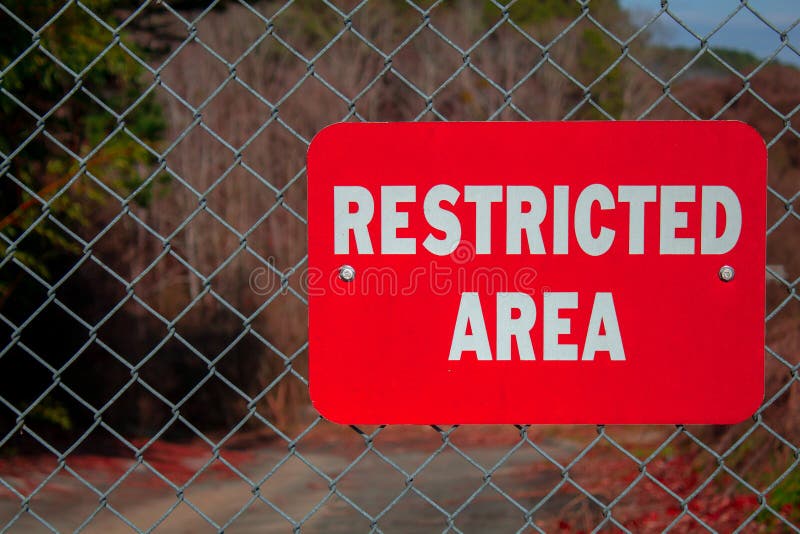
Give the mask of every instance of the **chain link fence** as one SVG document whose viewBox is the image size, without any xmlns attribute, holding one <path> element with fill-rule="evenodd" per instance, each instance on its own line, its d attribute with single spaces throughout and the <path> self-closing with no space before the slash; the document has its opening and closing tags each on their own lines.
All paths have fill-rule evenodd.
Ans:
<svg viewBox="0 0 800 534">
<path fill-rule="evenodd" d="M 397 1 L 68 1 L 16 2 L 0 1 L 0 248 L 0 330 L 0 527 L 5 531 L 28 530 L 491 531 L 559 530 L 800 531 L 800 393 L 800 309 L 798 305 L 800 154 L 797 111 L 800 107 L 799 7 L 744 0 L 727 2 L 713 24 L 697 25 L 687 2 L 547 1 Z M 769 148 L 766 383 L 765 402 L 751 420 L 735 427 L 338 427 L 320 419 L 307 402 L 306 315 L 303 273 L 306 263 L 305 151 L 314 133 L 334 121 L 434 120 L 733 119 L 744 120 L 759 129 Z M 760 56 L 723 46 L 757 34 L 770 50 Z M 678 34 L 688 46 L 667 45 Z"/>
</svg>

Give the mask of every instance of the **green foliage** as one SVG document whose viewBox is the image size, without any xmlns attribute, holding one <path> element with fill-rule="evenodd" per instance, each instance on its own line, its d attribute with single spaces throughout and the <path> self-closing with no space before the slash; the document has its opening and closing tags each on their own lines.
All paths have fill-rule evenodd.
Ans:
<svg viewBox="0 0 800 534">
<path fill-rule="evenodd" d="M 522 26 L 535 26 L 554 20 L 573 20 L 579 16 L 584 8 L 575 0 L 519 0 L 515 2 L 501 1 L 501 4 L 509 4 L 508 11 L 510 18 L 516 23 Z M 605 24 L 611 24 L 623 17 L 624 13 L 617 0 L 594 0 L 589 3 L 589 8 L 593 15 Z M 498 11 L 497 5 L 487 0 L 484 5 L 484 14 L 495 18 Z"/>
<path fill-rule="evenodd" d="M 797 506 L 800 501 L 800 471 L 795 467 L 772 491 L 767 494 L 767 504 L 776 512 L 791 523 L 796 524 L 800 521 L 800 507 Z M 786 525 L 771 512 L 765 509 L 756 516 L 756 521 L 765 525 L 769 532 L 776 531 L 783 531 Z M 778 474 L 776 471 L 769 474 L 774 476 Z"/>
<path fill-rule="evenodd" d="M 282 35 L 287 34 L 296 38 L 302 36 L 303 42 L 296 42 L 292 39 L 292 44 L 304 48 L 308 46 L 317 49 L 328 43 L 343 27 L 342 19 L 332 10 L 321 7 L 319 2 L 315 0 L 297 0 L 286 11 L 276 18 L 275 24 L 279 29 L 278 33 Z"/>
<path fill-rule="evenodd" d="M 3 158 L 0 162 L 0 230 L 9 240 L 34 227 L 14 253 L 18 259 L 47 278 L 52 263 L 77 250 L 76 244 L 46 223 L 36 223 L 42 212 L 41 204 L 32 193 L 51 203 L 50 212 L 73 228 L 85 227 L 96 221 L 91 216 L 106 198 L 97 181 L 125 197 L 142 184 L 142 169 L 153 160 L 147 149 L 119 129 L 123 124 L 151 147 L 166 126 L 153 97 L 144 98 L 133 110 L 128 110 L 146 89 L 144 70 L 138 62 L 119 46 L 113 44 L 114 35 L 75 4 L 63 9 L 63 2 L 48 0 L 33 2 L 16 0 L 6 3 L 7 8 L 38 33 L 38 43 L 29 29 L 7 17 L 2 19 L 3 31 L 0 35 L 0 71 L 5 71 L 0 82 L 12 97 L 0 95 L 0 150 Z M 112 22 L 115 3 L 110 0 L 94 0 L 88 5 L 101 19 Z M 0 272 L 0 309 L 13 285 Z M 90 155 L 84 170 L 70 152 L 82 158 Z M 0 242 L 0 252 L 7 253 L 5 242 Z M 125 117 L 119 119 L 104 106 Z M 137 196 L 136 201 L 147 200 L 145 194 Z M 11 177 L 22 183 L 24 187 L 15 184 Z M 45 118 L 40 124 L 35 115 Z M 59 192 L 69 184 L 67 193 Z M 136 47 L 125 44 L 136 53 Z"/>
<path fill-rule="evenodd" d="M 771 493 L 768 498 L 769 504 L 775 509 L 787 516 L 790 521 L 796 522 L 800 521 L 800 508 L 797 507 L 800 502 L 800 469 L 794 468 L 787 476 Z"/>
<path fill-rule="evenodd" d="M 515 22 L 526 25 L 533 24 L 539 24 L 554 19 L 571 19 L 579 15 L 581 10 L 580 6 L 573 0 L 524 0 L 514 3 L 509 9 L 509 14 Z"/>
<path fill-rule="evenodd" d="M 602 78 L 592 89 L 593 100 L 614 118 L 619 118 L 624 110 L 623 94 L 624 90 L 624 79 L 622 71 L 618 68 L 613 69 L 605 75 L 602 75 L 619 56 L 621 52 L 618 48 L 613 47 L 611 42 L 605 38 L 602 32 L 596 28 L 586 28 L 581 35 L 581 51 L 579 57 L 579 66 L 582 72 L 586 73 L 591 81 L 602 76 Z M 599 119 L 606 118 L 597 109 L 585 107 L 589 114 L 586 118 Z"/>
<path fill-rule="evenodd" d="M 740 50 L 724 48 L 713 48 L 716 54 L 731 67 L 739 71 L 746 72 L 760 63 L 758 57 L 749 52 Z M 699 61 L 711 63 L 719 66 L 719 62 L 707 54 Z M 730 69 L 725 68 L 726 72 L 730 73 Z"/>
<path fill-rule="evenodd" d="M 68 431 L 72 429 L 73 423 L 65 406 L 59 402 L 46 398 L 38 403 L 31 411 L 28 417 L 32 419 L 44 422 L 55 426 L 63 430 Z"/>
<path fill-rule="evenodd" d="M 649 60 L 658 67 L 668 66 L 670 70 L 675 71 L 687 64 L 697 55 L 698 49 L 679 47 L 651 46 L 647 53 L 653 58 Z M 718 56 L 732 68 L 743 73 L 749 72 L 762 61 L 750 52 L 727 48 L 710 47 L 714 53 Z M 726 77 L 732 75 L 731 70 L 709 53 L 704 53 L 693 63 L 691 70 L 694 74 L 713 77 Z"/>
<path fill-rule="evenodd" d="M 583 7 L 574 0 L 520 0 L 510 5 L 508 9 L 509 16 L 515 23 L 546 43 L 582 14 Z M 578 48 L 578 65 L 573 74 L 586 85 L 601 76 L 605 71 L 621 54 L 620 49 L 596 26 L 585 21 L 579 23 L 568 31 L 579 33 Z M 625 81 L 622 69 L 616 68 L 605 75 L 592 89 L 592 100 L 614 118 L 620 118 L 624 110 L 623 94 Z M 588 5 L 592 14 L 601 24 L 613 31 L 628 23 L 628 15 L 620 6 L 618 0 L 594 0 Z M 487 0 L 484 4 L 483 17 L 486 24 L 496 21 L 498 15 L 498 8 L 494 3 Z M 578 118 L 589 119 L 606 119 L 605 115 L 592 106 L 587 104 L 579 111 Z M 541 29 L 549 26 L 550 30 L 542 33 Z"/>
<path fill-rule="evenodd" d="M 102 207 L 110 202 L 106 187 L 126 198 L 139 189 L 153 165 L 150 151 L 120 129 L 124 126 L 153 148 L 165 127 L 160 109 L 152 95 L 139 100 L 147 87 L 144 68 L 114 41 L 114 35 L 74 3 L 64 8 L 64 2 L 52 0 L 6 0 L 5 5 L 37 34 L 5 15 L 0 15 L 0 83 L 6 94 L 0 94 L 0 234 L 0 255 L 14 254 L 16 260 L 44 279 L 53 279 L 81 253 L 81 246 L 44 216 L 41 199 L 48 203 L 48 213 L 77 233 L 91 235 L 90 228 L 103 223 Z M 42 287 L 18 268 L 0 269 L 0 310 L 11 319 L 40 303 Z M 33 407 L 27 418 L 44 423 L 50 431 L 70 431 L 74 428 L 68 403 L 48 397 Z M 103 20 L 114 25 L 113 9 L 118 6 L 110 0 L 92 0 L 88 6 Z M 7 400 L 23 407 L 27 403 L 25 387 L 6 383 L 3 390 Z M 16 361 L 16 371 L 30 387 L 24 361 Z M 148 201 L 149 188 L 144 188 L 133 200 L 140 203 Z M 57 358 L 57 347 L 50 347 L 41 354 L 46 359 Z M 27 234 L 12 252 L 6 244 Z M 128 48 L 141 55 L 141 51 L 126 41 Z"/>
</svg>

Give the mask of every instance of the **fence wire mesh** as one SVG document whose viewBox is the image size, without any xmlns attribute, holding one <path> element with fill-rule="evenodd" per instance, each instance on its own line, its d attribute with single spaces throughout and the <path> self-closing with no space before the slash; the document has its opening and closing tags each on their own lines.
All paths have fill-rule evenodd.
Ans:
<svg viewBox="0 0 800 534">
<path fill-rule="evenodd" d="M 746 0 L 714 3 L 714 23 L 697 24 L 687 2 L 582 1 L 263 1 L 3 1 L 0 5 L 0 210 L 0 314 L 4 343 L 0 358 L 0 523 L 4 530 L 60 530 L 473 531 L 622 530 L 799 531 L 800 527 L 800 396 L 797 385 L 800 351 L 798 202 L 800 178 L 797 111 L 800 107 L 800 6 Z M 770 151 L 767 290 L 767 394 L 753 420 L 734 427 L 449 428 L 334 427 L 307 405 L 306 316 L 302 276 L 306 262 L 305 151 L 314 133 L 333 121 L 354 121 L 357 120 L 742 119 L 759 129 Z M 770 49 L 755 55 L 725 46 L 757 35 Z M 664 45 L 678 34 L 686 46 Z"/>
</svg>

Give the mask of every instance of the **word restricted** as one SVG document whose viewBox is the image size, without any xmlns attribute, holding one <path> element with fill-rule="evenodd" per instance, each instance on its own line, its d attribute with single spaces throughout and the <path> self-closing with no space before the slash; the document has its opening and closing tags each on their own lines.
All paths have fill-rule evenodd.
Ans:
<svg viewBox="0 0 800 534">
<path fill-rule="evenodd" d="M 645 254 L 645 211 L 651 203 L 659 215 L 659 254 L 697 254 L 697 237 L 678 237 L 675 232 L 687 228 L 688 214 L 679 206 L 700 202 L 699 254 L 724 254 L 735 246 L 741 231 L 741 204 L 734 191 L 725 185 L 691 186 L 664 186 L 646 185 L 618 186 L 615 195 L 610 188 L 601 184 L 592 184 L 579 191 L 572 206 L 569 185 L 555 185 L 548 195 L 537 186 L 465 186 L 462 191 L 450 185 L 437 184 L 424 194 L 423 211 L 427 226 L 434 231 L 422 239 L 422 245 L 429 253 L 441 256 L 451 254 L 463 239 L 460 219 L 449 208 L 461 202 L 473 205 L 471 215 L 476 230 L 473 239 L 476 254 L 492 254 L 492 212 L 495 204 L 505 203 L 503 233 L 506 254 L 521 254 L 526 249 L 531 254 L 569 254 L 569 232 L 573 232 L 582 251 L 591 256 L 603 255 L 611 249 L 618 231 L 627 233 L 628 254 Z M 369 190 L 361 186 L 334 186 L 334 250 L 336 254 L 350 254 L 352 238 L 355 242 L 355 254 L 373 254 L 375 249 L 369 227 L 375 220 L 375 200 Z M 413 185 L 380 187 L 380 254 L 417 254 L 417 237 L 398 237 L 397 232 L 409 228 L 409 213 L 400 206 L 417 202 L 417 187 Z M 627 209 L 626 228 L 613 229 L 602 225 L 595 235 L 592 214 L 594 210 Z M 540 227 L 547 216 L 552 217 L 553 232 L 547 245 Z M 721 207 L 726 226 L 720 232 L 718 217 Z"/>
</svg>

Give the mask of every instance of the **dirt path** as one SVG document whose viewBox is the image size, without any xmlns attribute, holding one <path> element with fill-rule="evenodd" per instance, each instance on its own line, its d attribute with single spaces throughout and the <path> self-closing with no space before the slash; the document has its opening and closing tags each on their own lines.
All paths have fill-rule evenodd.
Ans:
<svg viewBox="0 0 800 534">
<path fill-rule="evenodd" d="M 345 533 L 370 530 L 370 522 L 339 495 L 328 496 L 327 484 L 302 462 L 294 459 L 280 467 L 278 478 L 264 485 L 263 495 L 297 521 L 326 499 L 320 509 L 303 524 L 303 532 Z M 430 499 L 452 513 L 482 485 L 483 474 L 455 453 L 450 451 L 440 454 L 422 473 L 414 486 Z M 372 515 L 378 514 L 406 489 L 404 478 L 374 453 L 363 457 L 356 466 L 337 486 L 344 496 Z M 456 524 L 473 531 L 514 532 L 524 524 L 523 514 L 495 490 L 486 487 L 457 517 Z M 222 525 L 240 511 L 253 495 L 242 481 L 233 479 L 201 484 L 186 494 L 191 503 Z M 440 531 L 447 525 L 445 516 L 413 491 L 409 491 L 376 524 L 384 532 Z M 291 532 L 291 524 L 269 506 L 257 500 L 228 527 L 226 532 Z M 544 462 L 543 458 L 528 447 L 513 455 L 495 475 L 506 484 L 504 490 L 518 497 L 535 489 L 529 487 L 528 472 L 532 464 Z M 164 531 L 190 533 L 216 530 L 188 505 L 182 504 L 173 510 L 162 526 Z M 174 497 L 144 500 L 140 505 L 125 511 L 126 518 L 141 528 L 147 528 L 159 514 L 177 501 Z M 324 473 L 340 474 L 351 461 L 344 454 L 310 453 L 304 457 Z M 390 453 L 391 460 L 401 466 L 419 466 L 430 457 L 425 452 L 410 451 Z M 118 518 L 105 515 L 92 523 L 87 532 L 111 532 L 127 528 Z M 470 455 L 479 464 L 489 467 L 508 451 L 508 447 L 491 447 Z M 560 481 L 558 473 L 551 470 L 548 476 L 539 478 L 537 485 L 543 493 Z M 259 456 L 265 465 L 273 465 L 282 459 L 280 453 L 269 451 Z M 563 498 L 552 500 L 547 509 L 555 511 L 565 504 Z"/>
<path fill-rule="evenodd" d="M 286 459 L 287 449 L 280 444 L 250 451 L 248 460 L 240 465 L 241 473 L 254 481 L 264 478 L 271 469 L 281 464 L 260 487 L 260 494 L 296 521 L 303 520 L 302 531 L 307 532 L 345 533 L 371 530 L 370 520 L 352 506 L 348 499 L 368 514 L 378 517 L 377 527 L 384 532 L 433 532 L 443 530 L 447 525 L 446 515 L 427 500 L 451 514 L 461 509 L 455 517 L 455 525 L 466 531 L 514 532 L 524 525 L 523 512 L 490 486 L 475 494 L 484 484 L 484 472 L 461 456 L 456 449 L 447 447 L 431 460 L 431 454 L 441 445 L 441 441 L 390 443 L 377 448 L 386 458 L 360 446 L 339 446 L 335 437 L 297 451 L 307 461 L 336 482 L 337 494 L 330 494 L 328 481 L 306 465 L 298 455 Z M 273 508 L 254 497 L 251 486 L 240 477 L 227 472 L 224 476 L 202 477 L 188 486 L 182 503 L 167 485 L 127 483 L 111 494 L 108 503 L 139 529 L 147 530 L 168 510 L 172 510 L 156 530 L 165 532 L 188 533 L 216 531 L 215 527 L 193 507 L 221 526 L 228 524 L 225 532 L 291 532 L 291 523 Z M 513 452 L 492 475 L 492 482 L 526 506 L 530 506 L 560 481 L 560 474 L 529 445 Z M 72 477 L 59 475 L 31 503 L 31 510 L 60 531 L 74 531 L 98 506 L 98 497 Z M 514 443 L 482 444 L 464 449 L 473 461 L 488 470 L 509 452 Z M 132 528 L 107 509 L 102 509 L 85 528 L 85 532 L 131 532 Z M 23 514 L 9 531 L 44 532 L 50 530 L 31 514 Z M 0 502 L 0 520 L 4 525 L 19 512 L 19 500 L 4 497 Z M 569 495 L 555 495 L 536 517 L 554 516 L 569 500 Z M 574 453 L 574 445 L 564 442 L 550 447 L 565 454 Z M 183 458 L 189 473 L 203 465 L 203 461 Z M 424 465 L 409 488 L 400 468 L 410 475 Z M 139 467 L 130 479 L 153 477 L 146 469 Z M 357 457 L 359 462 L 348 468 Z"/>
<path fill-rule="evenodd" d="M 535 509 L 534 523 L 545 531 L 590 531 L 603 521 L 602 503 L 614 503 L 613 518 L 633 531 L 665 529 L 681 513 L 678 501 L 647 480 L 632 486 L 641 474 L 637 463 L 602 439 L 571 468 L 566 482 L 559 468 L 524 440 L 514 427 L 462 427 L 446 437 L 430 427 L 387 427 L 370 438 L 347 427 L 323 424 L 298 438 L 295 446 L 277 438 L 245 441 L 221 452 L 225 462 L 213 458 L 208 445 L 199 441 L 186 444 L 158 443 L 146 448 L 145 464 L 136 466 L 131 458 L 71 455 L 67 463 L 73 474 L 62 471 L 38 491 L 34 490 L 57 467 L 53 459 L 20 457 L 0 464 L 0 478 L 25 494 L 37 493 L 20 516 L 20 498 L 0 488 L 0 532 L 70 532 L 79 529 L 89 533 L 127 532 L 152 529 L 166 533 L 227 532 L 291 532 L 293 524 L 300 524 L 303 532 L 339 534 L 370 531 L 374 527 L 383 532 L 440 532 L 453 525 L 463 532 L 516 532 L 525 526 L 525 511 Z M 599 437 L 594 427 L 573 427 L 568 430 L 537 429 L 531 441 L 564 467 Z M 748 495 L 719 500 L 711 486 L 692 505 L 694 511 L 723 531 L 739 524 L 758 503 Z M 688 495 L 706 479 L 691 458 L 664 450 L 664 457 L 650 463 L 647 470 L 678 494 Z M 627 427 L 608 431 L 642 459 L 662 443 L 673 429 Z M 125 481 L 109 493 L 106 505 L 74 475 L 81 477 L 105 493 L 122 477 Z M 699 526 L 687 518 L 677 532 L 693 532 Z M 186 488 L 181 496 L 175 488 Z"/>
</svg>

